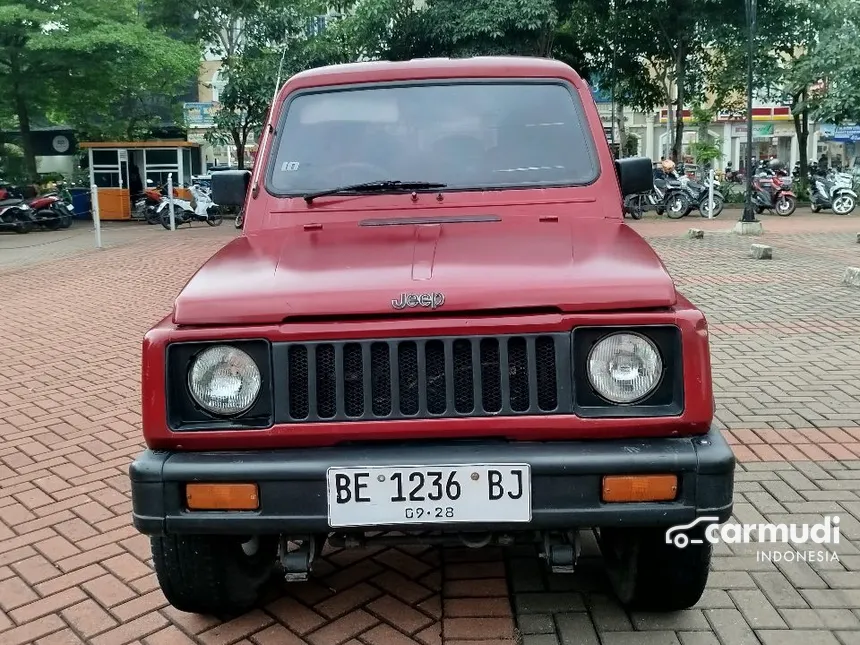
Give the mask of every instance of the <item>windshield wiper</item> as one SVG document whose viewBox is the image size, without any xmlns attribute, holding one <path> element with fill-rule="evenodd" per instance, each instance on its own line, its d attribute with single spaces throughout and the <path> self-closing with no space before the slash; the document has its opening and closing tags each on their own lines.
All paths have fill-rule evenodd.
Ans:
<svg viewBox="0 0 860 645">
<path fill-rule="evenodd" d="M 448 185 L 444 183 L 413 181 L 385 180 L 375 181 L 349 185 L 305 194 L 303 197 L 306 202 L 311 203 L 314 199 L 325 196 L 353 192 L 382 192 L 390 190 L 411 190 L 445 188 Z"/>
</svg>

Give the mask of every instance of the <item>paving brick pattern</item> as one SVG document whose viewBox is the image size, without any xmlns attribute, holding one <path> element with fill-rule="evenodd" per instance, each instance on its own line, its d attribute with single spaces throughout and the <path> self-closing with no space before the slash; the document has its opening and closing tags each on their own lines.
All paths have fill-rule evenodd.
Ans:
<svg viewBox="0 0 860 645">
<path fill-rule="evenodd" d="M 171 299 L 203 260 L 236 233 L 228 226 L 171 233 L 141 224 L 116 225 L 105 250 L 89 251 L 85 233 L 65 242 L 53 233 L 17 237 L 47 243 L 11 249 L 8 236 L 0 235 L 0 506 L 0 644 L 207 644 L 408 645 L 517 643 L 535 645 L 561 643 L 723 645 L 787 643 L 860 644 L 860 411 L 858 404 L 860 293 L 837 283 L 844 265 L 858 263 L 860 218 L 818 217 L 766 218 L 767 243 L 775 248 L 770 262 L 747 260 L 750 241 L 720 233 L 731 221 L 634 222 L 660 252 L 685 294 L 707 312 L 711 325 L 719 420 L 743 464 L 738 476 L 736 517 L 743 521 L 799 521 L 839 513 L 842 531 L 838 562 L 786 563 L 758 562 L 749 547 L 719 546 L 707 594 L 695 609 L 670 616 L 627 614 L 613 602 L 590 534 L 584 535 L 585 557 L 574 576 L 547 576 L 529 548 L 506 552 L 408 547 L 360 551 L 327 549 L 310 584 L 273 584 L 260 608 L 241 617 L 220 619 L 181 613 L 167 606 L 154 578 L 148 541 L 130 526 L 127 465 L 139 449 L 139 349 L 142 333 L 169 310 Z M 683 239 L 683 233 L 691 226 L 707 229 L 703 240 Z"/>
</svg>

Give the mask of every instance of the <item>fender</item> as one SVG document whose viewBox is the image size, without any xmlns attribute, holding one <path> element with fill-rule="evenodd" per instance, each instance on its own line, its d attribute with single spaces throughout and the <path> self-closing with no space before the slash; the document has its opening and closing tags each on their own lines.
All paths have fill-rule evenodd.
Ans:
<svg viewBox="0 0 860 645">
<path fill-rule="evenodd" d="M 791 190 L 783 189 L 785 190 L 781 190 L 777 191 L 776 196 L 777 197 L 784 195 L 787 196 L 796 197 L 795 193 Z"/>
<path fill-rule="evenodd" d="M 857 197 L 857 193 L 851 189 L 845 188 L 840 188 L 834 191 L 834 196 L 840 194 L 844 194 L 852 197 L 856 199 Z"/>
</svg>

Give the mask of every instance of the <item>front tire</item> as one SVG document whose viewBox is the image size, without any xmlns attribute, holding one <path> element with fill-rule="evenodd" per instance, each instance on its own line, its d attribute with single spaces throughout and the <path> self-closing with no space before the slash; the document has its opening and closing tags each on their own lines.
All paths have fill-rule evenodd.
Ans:
<svg viewBox="0 0 860 645">
<path fill-rule="evenodd" d="M 679 219 L 687 215 L 690 209 L 690 201 L 683 193 L 676 193 L 670 197 L 666 205 L 667 209 L 666 212 L 670 219 Z"/>
<path fill-rule="evenodd" d="M 792 215 L 796 209 L 797 203 L 794 197 L 787 195 L 781 195 L 775 203 L 774 208 L 779 216 L 786 217 Z"/>
<path fill-rule="evenodd" d="M 246 612 L 257 603 L 262 587 L 269 579 L 275 568 L 277 551 L 277 537 L 266 536 L 247 541 L 231 536 L 168 535 L 150 538 L 156 574 L 162 590 L 169 603 L 180 611 L 213 615 L 234 615 Z M 255 544 L 255 548 L 249 548 L 248 544 Z"/>
<path fill-rule="evenodd" d="M 834 199 L 832 207 L 835 214 L 840 215 L 847 215 L 854 211 L 856 204 L 856 200 L 851 195 L 843 194 L 838 196 Z"/>
<path fill-rule="evenodd" d="M 687 532 L 690 542 L 683 548 L 665 542 L 666 528 L 600 529 L 599 542 L 611 584 L 621 603 L 629 608 L 663 612 L 676 611 L 692 607 L 699 601 L 706 587 L 713 546 L 704 538 L 704 530 L 700 525 Z M 692 540 L 702 540 L 699 545 Z"/>
<path fill-rule="evenodd" d="M 720 215 L 724 207 L 724 199 L 718 195 L 714 195 L 713 200 L 713 217 L 716 217 Z M 699 210 L 702 217 L 708 217 L 708 197 L 702 199 L 699 205 Z"/>
</svg>

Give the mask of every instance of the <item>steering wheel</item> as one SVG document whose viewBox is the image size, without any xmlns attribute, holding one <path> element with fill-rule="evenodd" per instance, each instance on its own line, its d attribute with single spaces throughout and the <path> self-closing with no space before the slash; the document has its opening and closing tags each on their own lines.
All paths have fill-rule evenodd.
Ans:
<svg viewBox="0 0 860 645">
<path fill-rule="evenodd" d="M 336 185 L 357 183 L 361 183 L 367 181 L 382 181 L 390 178 L 390 173 L 383 168 L 374 164 L 365 162 L 345 162 L 331 167 L 326 173 L 333 180 Z M 345 173 L 347 177 L 345 181 L 342 178 Z"/>
</svg>

